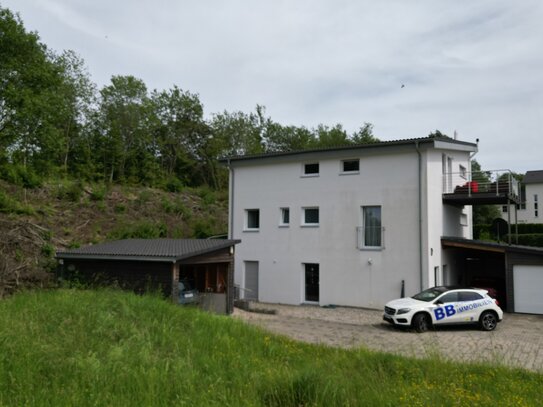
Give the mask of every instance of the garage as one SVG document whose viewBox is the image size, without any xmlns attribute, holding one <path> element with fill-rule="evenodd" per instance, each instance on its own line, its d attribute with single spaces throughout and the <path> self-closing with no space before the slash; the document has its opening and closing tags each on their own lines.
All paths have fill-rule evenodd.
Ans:
<svg viewBox="0 0 543 407">
<path fill-rule="evenodd" d="M 497 298 L 503 311 L 536 314 L 543 314 L 543 298 L 540 293 L 543 292 L 543 248 L 512 245 L 501 243 L 472 240 L 454 237 L 442 237 L 442 245 L 444 256 L 449 262 L 448 267 L 450 276 L 447 283 L 478 287 L 495 290 Z"/>
<path fill-rule="evenodd" d="M 185 291 L 201 308 L 217 313 L 230 314 L 233 310 L 234 291 L 233 278 L 235 246 L 240 240 L 198 239 L 125 239 L 58 252 L 56 256 L 59 262 L 59 277 L 89 286 L 114 286 L 140 293 L 151 291 L 158 291 L 176 303 L 186 303 L 182 295 Z"/>
<path fill-rule="evenodd" d="M 514 303 L 515 312 L 537 314 L 543 314 L 543 296 L 541 295 L 543 287 L 543 266 L 514 265 L 513 268 L 513 281 L 515 304 Z"/>
</svg>

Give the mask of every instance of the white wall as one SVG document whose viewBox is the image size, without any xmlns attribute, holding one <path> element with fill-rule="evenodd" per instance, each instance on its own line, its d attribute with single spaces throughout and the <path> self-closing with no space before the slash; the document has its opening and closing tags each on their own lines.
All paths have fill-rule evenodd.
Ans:
<svg viewBox="0 0 543 407">
<path fill-rule="evenodd" d="M 517 219 L 518 223 L 543 223 L 543 214 L 542 210 L 543 206 L 543 184 L 529 184 L 525 186 L 526 190 L 526 209 L 517 209 Z M 508 209 L 511 211 L 510 216 L 511 225 L 515 223 L 514 205 L 510 205 Z M 503 219 L 508 221 L 508 213 L 502 210 L 503 205 L 500 205 L 499 208 Z M 538 195 L 538 217 L 535 216 L 535 206 L 534 195 Z"/>
<path fill-rule="evenodd" d="M 414 148 L 400 150 L 383 149 L 382 153 L 372 152 L 371 156 L 364 152 L 349 150 L 335 153 L 335 157 L 325 154 L 306 160 L 291 157 L 237 162 L 233 170 L 234 195 L 231 202 L 232 218 L 231 237 L 243 241 L 236 248 L 235 281 L 243 287 L 243 261 L 259 261 L 259 300 L 265 302 L 299 304 L 304 301 L 304 263 L 318 263 L 320 267 L 320 305 L 328 304 L 380 308 L 389 300 L 400 296 L 401 282 L 405 281 L 406 296 L 420 291 L 420 247 L 418 213 L 418 155 Z M 424 288 L 434 284 L 434 265 L 442 266 L 440 237 L 445 233 L 467 237 L 466 227 L 458 227 L 459 210 L 442 207 L 441 151 L 422 152 L 423 180 L 423 240 Z M 362 206 L 377 205 L 382 207 L 382 225 L 385 229 L 383 250 L 359 250 L 356 246 L 356 226 L 362 226 Z M 318 205 L 320 214 L 320 227 L 301 227 L 302 207 Z M 258 232 L 243 231 L 245 209 L 260 209 L 260 228 Z M 340 175 L 341 158 L 360 158 L 360 174 Z M 301 177 L 303 161 L 320 163 L 319 177 Z M 290 226 L 286 228 L 279 225 L 281 207 L 290 207 Z M 451 152 L 459 162 L 466 162 L 469 156 L 466 152 Z"/>
</svg>

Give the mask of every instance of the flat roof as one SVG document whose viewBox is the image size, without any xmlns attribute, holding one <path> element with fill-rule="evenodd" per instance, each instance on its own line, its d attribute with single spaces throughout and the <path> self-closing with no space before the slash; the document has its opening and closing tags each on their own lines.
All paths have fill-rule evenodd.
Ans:
<svg viewBox="0 0 543 407">
<path fill-rule="evenodd" d="M 458 237 L 442 237 L 441 240 L 443 246 L 450 247 L 456 247 L 470 249 L 503 253 L 510 252 L 518 252 L 529 253 L 543 256 L 543 247 L 539 247 L 516 245 L 511 244 L 485 241 L 467 239 Z"/>
<path fill-rule="evenodd" d="M 241 242 L 241 240 L 199 239 L 125 239 L 86 246 L 79 248 L 56 252 L 56 259 L 83 259 L 106 260 L 133 260 L 140 261 L 173 262 L 213 252 L 233 246 Z"/>
</svg>

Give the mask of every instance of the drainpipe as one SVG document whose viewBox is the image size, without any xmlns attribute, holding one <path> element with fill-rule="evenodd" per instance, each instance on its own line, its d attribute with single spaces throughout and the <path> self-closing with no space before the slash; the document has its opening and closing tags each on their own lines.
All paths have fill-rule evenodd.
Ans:
<svg viewBox="0 0 543 407">
<path fill-rule="evenodd" d="M 227 160 L 227 167 L 229 170 L 229 213 L 228 238 L 233 240 L 234 214 L 234 185 L 235 187 L 234 180 L 234 170 L 231 168 L 230 159 L 229 157 Z"/>
<path fill-rule="evenodd" d="M 424 290 L 423 289 L 423 253 L 422 230 L 422 157 L 421 152 L 419 148 L 419 141 L 415 141 L 415 146 L 418 156 L 418 212 L 419 234 L 419 258 L 420 280 L 420 291 Z"/>
</svg>

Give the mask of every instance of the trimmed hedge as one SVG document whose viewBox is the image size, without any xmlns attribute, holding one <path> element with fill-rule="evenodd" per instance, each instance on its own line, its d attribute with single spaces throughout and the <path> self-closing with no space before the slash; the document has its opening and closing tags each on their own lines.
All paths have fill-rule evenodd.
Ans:
<svg viewBox="0 0 543 407">
<path fill-rule="evenodd" d="M 519 245 L 539 247 L 543 247 L 543 233 L 521 234 L 519 232 L 518 239 L 518 243 Z M 513 244 L 517 244 L 515 235 L 511 235 L 511 241 Z M 503 240 L 507 240 L 507 236 L 505 236 Z"/>
</svg>

